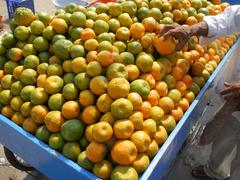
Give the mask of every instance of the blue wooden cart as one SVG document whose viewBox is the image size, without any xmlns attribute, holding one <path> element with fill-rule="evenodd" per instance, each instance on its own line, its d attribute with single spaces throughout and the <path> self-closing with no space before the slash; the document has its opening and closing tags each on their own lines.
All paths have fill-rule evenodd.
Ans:
<svg viewBox="0 0 240 180">
<path fill-rule="evenodd" d="M 235 72 L 237 67 L 237 55 L 240 51 L 240 40 L 239 38 L 235 44 L 234 44 L 216 69 L 191 105 L 167 140 L 154 158 L 147 169 L 141 177 L 142 180 L 149 179 L 164 179 L 164 177 L 167 173 L 187 137 L 192 126 L 196 121 L 200 117 L 205 113 L 209 103 L 215 97 L 218 90 L 223 87 L 223 82 L 230 79 L 233 75 L 228 72 Z M 82 168 L 78 165 L 51 148 L 47 145 L 15 124 L 4 116 L 0 115 L 0 143 L 25 160 L 31 165 L 50 179 L 65 180 L 69 179 L 73 180 L 82 179 L 86 180 L 89 179 L 99 179 L 90 172 Z M 237 0 L 229 0 L 230 3 L 237 4 Z"/>
</svg>

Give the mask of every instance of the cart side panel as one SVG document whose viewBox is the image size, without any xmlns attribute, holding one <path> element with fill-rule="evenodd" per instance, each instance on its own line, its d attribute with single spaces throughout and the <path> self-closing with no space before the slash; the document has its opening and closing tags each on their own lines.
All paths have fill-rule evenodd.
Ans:
<svg viewBox="0 0 240 180">
<path fill-rule="evenodd" d="M 67 159 L 62 155 L 56 151 L 52 149 L 47 145 L 32 135 L 25 131 L 14 123 L 5 117 L 0 114 L 0 142 L 9 149 L 25 160 L 30 164 L 35 167 L 41 172 L 46 175 L 51 179 L 71 179 L 75 180 L 80 179 L 98 179 L 93 174 L 82 168 L 72 161 Z"/>
</svg>

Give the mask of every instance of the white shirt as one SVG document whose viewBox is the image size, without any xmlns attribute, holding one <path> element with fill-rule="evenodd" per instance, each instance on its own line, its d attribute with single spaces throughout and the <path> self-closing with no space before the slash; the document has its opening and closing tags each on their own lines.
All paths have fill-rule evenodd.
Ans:
<svg viewBox="0 0 240 180">
<path fill-rule="evenodd" d="M 232 5 L 234 6 L 227 7 L 224 12 L 219 14 L 215 16 L 206 16 L 204 19 L 204 20 L 208 25 L 208 37 L 201 37 L 200 40 L 201 44 L 207 44 L 220 37 L 229 35 L 233 33 L 240 32 L 240 5 Z"/>
</svg>

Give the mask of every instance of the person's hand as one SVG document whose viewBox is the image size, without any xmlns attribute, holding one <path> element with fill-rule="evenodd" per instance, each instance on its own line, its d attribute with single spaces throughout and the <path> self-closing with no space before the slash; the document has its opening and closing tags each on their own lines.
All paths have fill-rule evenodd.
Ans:
<svg viewBox="0 0 240 180">
<path fill-rule="evenodd" d="M 240 81 L 236 82 L 230 83 L 225 82 L 224 84 L 225 86 L 225 88 L 222 92 L 221 90 L 221 95 L 223 96 L 226 101 L 231 101 L 235 99 L 240 98 Z"/>
<path fill-rule="evenodd" d="M 165 25 L 160 31 L 159 36 L 163 36 L 164 39 L 166 39 L 170 37 L 171 36 L 178 40 L 178 43 L 175 49 L 177 51 L 181 50 L 190 38 L 192 35 L 192 33 L 189 27 L 179 25 L 175 23 L 170 25 Z"/>
<path fill-rule="evenodd" d="M 159 36 L 163 36 L 164 39 L 166 39 L 171 36 L 178 40 L 178 43 L 176 47 L 176 51 L 182 50 L 184 46 L 190 38 L 192 36 L 207 36 L 208 32 L 208 25 L 205 21 L 201 21 L 200 23 L 195 24 L 191 26 L 182 26 L 175 23 L 170 25 L 166 25 L 160 30 L 159 35 Z"/>
</svg>

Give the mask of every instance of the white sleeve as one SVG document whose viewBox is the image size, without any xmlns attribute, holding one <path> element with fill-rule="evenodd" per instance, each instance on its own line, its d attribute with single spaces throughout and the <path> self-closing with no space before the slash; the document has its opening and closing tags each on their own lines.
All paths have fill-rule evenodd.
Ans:
<svg viewBox="0 0 240 180">
<path fill-rule="evenodd" d="M 232 5 L 234 6 L 227 7 L 224 12 L 219 14 L 215 16 L 206 16 L 204 19 L 204 20 L 208 25 L 208 37 L 200 37 L 200 43 L 203 44 L 207 44 L 219 37 L 224 36 L 226 36 L 236 32 L 240 32 L 240 5 Z"/>
</svg>

